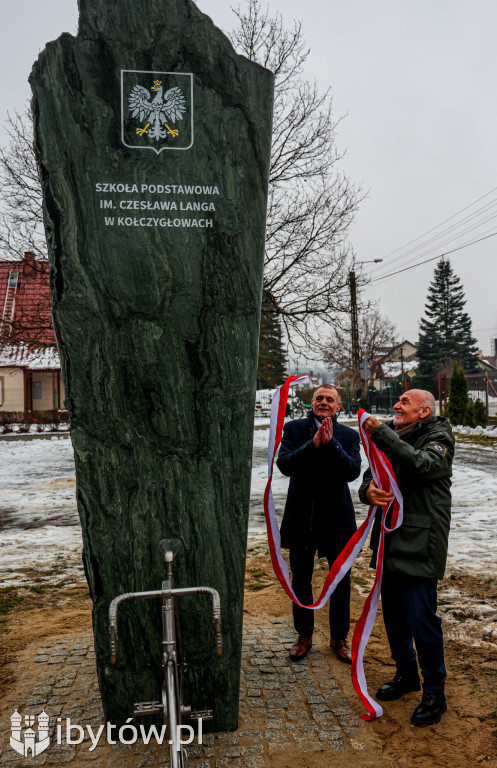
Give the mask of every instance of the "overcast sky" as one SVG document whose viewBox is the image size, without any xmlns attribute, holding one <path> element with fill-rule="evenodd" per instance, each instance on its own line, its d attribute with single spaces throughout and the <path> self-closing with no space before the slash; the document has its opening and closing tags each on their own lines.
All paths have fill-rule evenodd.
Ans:
<svg viewBox="0 0 497 768">
<path fill-rule="evenodd" d="M 482 237 L 487 239 L 451 254 L 452 267 L 463 283 L 474 332 L 485 355 L 491 352 L 491 339 L 497 338 L 496 268 L 497 237 L 486 237 L 497 231 L 497 4 L 494 0 L 309 0 L 269 0 L 269 9 L 281 11 L 285 20 L 301 19 L 311 52 L 305 76 L 333 91 L 335 116 L 344 116 L 337 133 L 338 148 L 348 150 L 341 166 L 346 174 L 369 192 L 350 230 L 350 239 L 359 260 L 384 259 L 382 265 L 367 264 L 373 278 L 398 270 Z M 4 121 L 8 111 L 21 108 L 30 95 L 27 79 L 33 62 L 46 43 L 65 31 L 77 33 L 77 0 L 25 0 L 20 4 L 0 0 L 1 15 L 0 120 Z M 380 299 L 380 310 L 396 323 L 399 337 L 416 340 L 428 288 L 436 261 L 371 284 L 366 296 Z M 226 31 L 234 25 L 229 0 L 198 0 L 198 6 Z M 448 229 L 447 234 L 423 248 L 422 243 Z"/>
</svg>

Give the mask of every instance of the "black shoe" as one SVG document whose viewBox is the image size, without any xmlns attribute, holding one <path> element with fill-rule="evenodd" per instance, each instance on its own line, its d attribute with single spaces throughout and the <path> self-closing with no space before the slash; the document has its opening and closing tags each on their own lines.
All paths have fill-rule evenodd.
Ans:
<svg viewBox="0 0 497 768">
<path fill-rule="evenodd" d="M 413 713 L 410 720 L 411 724 L 417 726 L 422 727 L 435 724 L 439 722 L 443 714 L 447 708 L 446 700 L 443 693 L 424 693 L 421 702 L 416 708 Z"/>
<path fill-rule="evenodd" d="M 421 689 L 419 677 L 414 675 L 404 675 L 398 672 L 393 679 L 380 687 L 376 693 L 376 698 L 385 701 L 391 701 L 399 699 L 409 692 L 418 691 Z"/>
</svg>

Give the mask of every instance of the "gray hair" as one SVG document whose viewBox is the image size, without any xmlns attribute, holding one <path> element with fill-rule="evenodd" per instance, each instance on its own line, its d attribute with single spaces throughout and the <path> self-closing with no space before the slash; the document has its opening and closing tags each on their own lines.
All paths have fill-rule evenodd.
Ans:
<svg viewBox="0 0 497 768">
<path fill-rule="evenodd" d="M 333 384 L 323 384 L 316 387 L 316 388 L 313 393 L 312 397 L 314 398 L 318 390 L 323 388 L 327 389 L 331 389 L 336 391 L 340 402 L 342 402 L 342 393 L 339 387 Z"/>
</svg>

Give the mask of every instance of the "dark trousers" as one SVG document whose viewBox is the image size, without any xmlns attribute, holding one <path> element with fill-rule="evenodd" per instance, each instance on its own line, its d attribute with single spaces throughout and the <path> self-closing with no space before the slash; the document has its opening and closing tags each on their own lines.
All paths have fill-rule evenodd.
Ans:
<svg viewBox="0 0 497 768">
<path fill-rule="evenodd" d="M 391 652 L 399 673 L 407 675 L 418 675 L 416 652 L 423 677 L 423 689 L 425 693 L 443 693 L 446 674 L 444 660 L 443 637 L 441 626 L 441 620 L 437 615 L 437 580 L 424 578 L 406 576 L 401 574 L 384 572 L 381 590 L 383 615 Z"/>
<path fill-rule="evenodd" d="M 292 586 L 296 595 L 301 602 L 308 605 L 313 603 L 312 580 L 316 548 L 312 546 L 290 547 L 290 566 L 292 573 Z M 329 599 L 329 612 L 330 634 L 335 641 L 346 640 L 350 626 L 350 571 L 348 571 Z M 302 608 L 293 603 L 293 615 L 295 631 L 301 636 L 309 637 L 313 634 L 314 624 L 314 610 Z M 337 550 L 336 555 L 332 552 L 326 556 L 330 567 L 341 550 Z"/>
</svg>

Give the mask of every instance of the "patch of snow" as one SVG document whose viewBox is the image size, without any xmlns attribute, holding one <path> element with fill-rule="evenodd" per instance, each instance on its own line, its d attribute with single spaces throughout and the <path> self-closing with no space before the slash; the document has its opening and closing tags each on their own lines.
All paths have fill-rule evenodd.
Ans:
<svg viewBox="0 0 497 768">
<path fill-rule="evenodd" d="M 59 582 L 66 579 L 79 581 L 84 579 L 81 557 L 82 543 L 81 530 L 76 506 L 73 451 L 70 440 L 55 437 L 50 440 L 36 439 L 30 440 L 0 441 L 0 583 L 5 584 L 49 582 Z"/>
<path fill-rule="evenodd" d="M 81 530 L 76 506 L 73 451 L 70 440 L 54 436 L 50 439 L 0 441 L 0 585 L 65 582 L 84 580 L 81 558 L 82 544 Z M 491 575 L 497 574 L 497 447 L 487 447 L 484 452 L 479 445 L 470 443 L 456 447 L 452 491 L 453 503 L 451 532 L 449 542 L 449 568 Z M 249 522 L 249 550 L 267 547 L 263 502 L 263 496 L 267 480 L 267 450 L 269 430 L 268 426 L 254 430 L 253 462 Z M 273 495 L 280 520 L 284 509 L 289 480 L 274 466 Z M 364 519 L 367 509 L 358 499 L 357 491 L 361 483 L 361 477 L 349 485 L 359 521 Z M 367 463 L 363 453 L 362 471 L 366 469 Z"/>
<path fill-rule="evenodd" d="M 382 371 L 385 378 L 394 378 L 401 375 L 402 371 L 402 365 L 401 361 L 392 361 L 388 362 L 382 362 L 381 367 Z M 414 360 L 412 361 L 404 362 L 404 374 L 407 375 L 407 371 L 414 370 L 418 367 L 418 361 Z"/>
<path fill-rule="evenodd" d="M 457 425 L 452 427 L 454 433 L 465 435 L 488 436 L 497 437 L 497 426 L 491 425 L 486 427 L 478 426 L 473 428 L 466 426 L 461 425 Z"/>
<path fill-rule="evenodd" d="M 31 370 L 60 370 L 60 358 L 57 349 L 52 347 L 35 349 L 22 342 L 18 345 L 12 346 L 4 346 L 0 353 L 0 366 L 22 367 Z"/>
<path fill-rule="evenodd" d="M 260 427 L 264 427 L 268 428 L 269 426 L 270 420 L 269 416 L 256 416 L 254 419 L 254 425 L 256 429 L 259 429 Z"/>
</svg>

